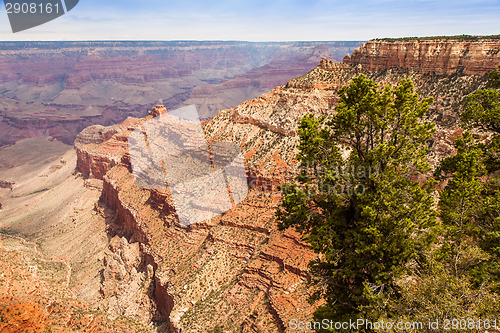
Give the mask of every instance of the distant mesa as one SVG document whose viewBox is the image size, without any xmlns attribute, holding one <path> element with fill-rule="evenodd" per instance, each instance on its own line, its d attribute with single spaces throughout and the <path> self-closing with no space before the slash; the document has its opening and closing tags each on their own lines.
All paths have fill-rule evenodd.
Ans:
<svg viewBox="0 0 500 333">
<path fill-rule="evenodd" d="M 2 94 L 2 107 L 0 111 L 0 147 L 11 145 L 25 138 L 51 136 L 68 145 L 72 145 L 77 135 L 86 127 L 97 124 L 105 126 L 122 122 L 128 117 L 144 118 L 152 105 L 163 104 L 169 110 L 192 104 L 196 105 L 202 121 L 210 119 L 220 110 L 232 108 L 241 103 L 259 96 L 295 77 L 303 75 L 315 67 L 322 57 L 339 60 L 347 53 L 353 52 L 363 42 L 293 42 L 271 43 L 262 42 L 164 41 L 76 41 L 72 42 L 0 42 L 0 90 Z M 0 160 L 0 168 L 6 161 Z"/>
<path fill-rule="evenodd" d="M 448 75 L 458 71 L 471 75 L 484 75 L 497 68 L 500 61 L 500 36 L 486 36 L 482 37 L 464 36 L 457 36 L 453 37 L 417 38 L 387 39 L 378 39 L 369 41 L 358 48 L 349 56 L 344 57 L 343 64 L 360 65 L 367 71 L 379 71 L 394 68 L 403 68 L 425 74 Z"/>
</svg>

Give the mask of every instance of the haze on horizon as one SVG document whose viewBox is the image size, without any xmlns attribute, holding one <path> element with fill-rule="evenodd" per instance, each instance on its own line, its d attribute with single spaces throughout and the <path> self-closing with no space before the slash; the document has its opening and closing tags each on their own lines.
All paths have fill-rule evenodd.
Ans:
<svg viewBox="0 0 500 333">
<path fill-rule="evenodd" d="M 465 1 L 409 0 L 404 1 L 390 0 L 334 1 L 322 0 L 262 0 L 248 1 L 218 0 L 204 1 L 198 0 L 176 1 L 151 0 L 144 2 L 133 0 L 80 0 L 79 4 L 69 13 L 48 23 L 16 34 L 12 34 L 4 5 L 0 13 L 0 41 L 14 40 L 185 40 L 307 41 L 314 40 L 367 40 L 379 37 L 427 36 L 468 34 L 473 35 L 490 35 L 499 33 L 500 0 Z"/>
</svg>

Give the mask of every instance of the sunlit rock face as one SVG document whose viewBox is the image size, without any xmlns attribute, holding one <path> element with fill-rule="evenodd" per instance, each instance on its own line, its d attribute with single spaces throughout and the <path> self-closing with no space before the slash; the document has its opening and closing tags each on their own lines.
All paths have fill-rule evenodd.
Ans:
<svg viewBox="0 0 500 333">
<path fill-rule="evenodd" d="M 350 58 L 345 58 L 343 62 L 361 66 L 368 71 L 378 71 L 393 68 L 404 68 L 426 74 L 451 74 L 458 71 L 462 71 L 466 74 L 479 75 L 486 74 L 490 71 L 496 69 L 500 61 L 500 38 L 494 39 L 463 39 L 441 38 L 443 39 L 403 40 L 388 41 L 384 40 L 371 40 L 353 52 Z"/>
</svg>

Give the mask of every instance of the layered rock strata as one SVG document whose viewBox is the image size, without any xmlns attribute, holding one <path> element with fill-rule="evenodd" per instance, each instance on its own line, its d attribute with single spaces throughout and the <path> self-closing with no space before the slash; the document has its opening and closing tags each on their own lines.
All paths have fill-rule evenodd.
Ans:
<svg viewBox="0 0 500 333">
<path fill-rule="evenodd" d="M 201 223 L 183 227 L 178 223 L 172 198 L 168 190 L 149 190 L 138 187 L 132 174 L 127 148 L 127 137 L 136 126 L 165 112 L 161 106 L 155 107 L 145 119 L 132 119 L 113 129 L 93 131 L 96 140 L 81 138 L 78 145 L 78 168 L 83 174 L 104 180 L 101 202 L 114 215 L 109 230 L 111 240 L 103 283 L 103 297 L 108 306 L 125 302 L 129 305 L 118 309 L 132 316 L 147 309 L 153 312 L 149 319 L 166 321 L 172 332 L 199 332 L 219 327 L 225 331 L 244 332 L 288 332 L 290 319 L 310 320 L 317 304 L 309 304 L 307 300 L 312 291 L 306 266 L 316 256 L 294 231 L 277 231 L 275 215 L 280 199 L 276 186 L 292 178 L 296 171 L 297 133 L 299 120 L 306 114 L 331 117 L 338 99 L 336 91 L 361 72 L 382 85 L 394 85 L 404 78 L 411 78 L 419 95 L 434 97 L 428 117 L 437 123 L 437 132 L 429 142 L 430 150 L 429 158 L 434 165 L 443 157 L 453 153 L 453 140 L 462 132 L 457 125 L 457 115 L 462 97 L 485 84 L 486 67 L 477 75 L 470 75 L 464 70 L 445 75 L 454 66 L 442 68 L 443 75 L 430 74 L 429 68 L 381 65 L 381 71 L 372 71 L 370 61 L 363 63 L 354 59 L 371 59 L 363 47 L 351 59 L 339 64 L 323 59 L 317 68 L 233 109 L 221 110 L 214 119 L 204 124 L 204 130 L 209 142 L 231 141 L 239 145 L 245 157 L 250 191 L 243 202 L 226 213 Z M 123 289 L 131 285 L 144 297 L 143 305 Z M 134 256 L 123 255 L 127 251 Z"/>
<path fill-rule="evenodd" d="M 497 68 L 500 61 L 500 38 L 490 38 L 486 39 L 478 38 L 470 39 L 438 38 L 436 39 L 414 39 L 392 40 L 373 40 L 366 43 L 354 51 L 351 56 L 344 58 L 344 63 L 355 65 L 362 65 L 367 71 L 378 71 L 398 67 L 426 74 L 448 75 L 461 70 L 464 74 L 481 75 Z"/>
</svg>

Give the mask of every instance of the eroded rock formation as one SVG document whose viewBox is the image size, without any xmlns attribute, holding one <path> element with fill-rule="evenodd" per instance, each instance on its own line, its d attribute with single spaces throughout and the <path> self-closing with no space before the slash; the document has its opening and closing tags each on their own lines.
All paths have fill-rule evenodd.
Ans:
<svg viewBox="0 0 500 333">
<path fill-rule="evenodd" d="M 360 72 L 382 84 L 396 85 L 401 78 L 411 78 L 419 95 L 435 97 L 428 116 L 437 123 L 437 132 L 429 143 L 431 149 L 429 157 L 434 165 L 453 152 L 453 139 L 461 133 L 456 120 L 462 97 L 485 84 L 484 75 L 492 65 L 486 59 L 481 65 L 470 65 L 466 52 L 455 61 L 455 51 L 451 52 L 448 61 L 415 63 L 406 55 L 407 49 L 400 45 L 393 49 L 395 59 L 409 58 L 401 63 L 381 55 L 384 51 L 369 51 L 375 44 L 390 50 L 392 46 L 377 41 L 356 51 L 351 59 L 339 64 L 323 59 L 317 68 L 259 97 L 241 104 L 235 108 L 220 111 L 215 118 L 203 125 L 208 142 L 230 141 L 239 145 L 245 157 L 250 191 L 243 202 L 226 213 L 198 224 L 182 227 L 178 223 L 172 198 L 168 190 L 149 190 L 138 187 L 131 172 L 126 139 L 136 126 L 165 111 L 159 105 L 144 119 L 132 119 L 113 129 L 93 129 L 83 133 L 77 147 L 79 172 L 104 181 L 100 202 L 114 215 L 113 223 L 109 225 L 110 244 L 105 265 L 103 284 L 103 299 L 109 307 L 143 319 L 166 320 L 172 332 L 198 332 L 218 327 L 239 332 L 287 332 L 290 319 L 310 320 L 317 304 L 309 304 L 307 300 L 312 291 L 307 268 L 308 262 L 316 257 L 297 233 L 277 231 L 275 215 L 280 199 L 276 186 L 294 177 L 298 122 L 306 114 L 332 116 L 338 98 L 335 92 Z M 450 42 L 434 41 L 443 48 L 451 50 L 464 49 L 462 44 L 447 46 Z M 129 286 L 136 291 L 134 298 L 125 289 Z M 465 70 L 447 76 L 460 67 Z M 84 139 L 89 133 L 97 139 Z M 151 311 L 150 318 L 145 317 L 146 310 Z M 468 48 L 475 50 L 476 43 Z"/>
</svg>

